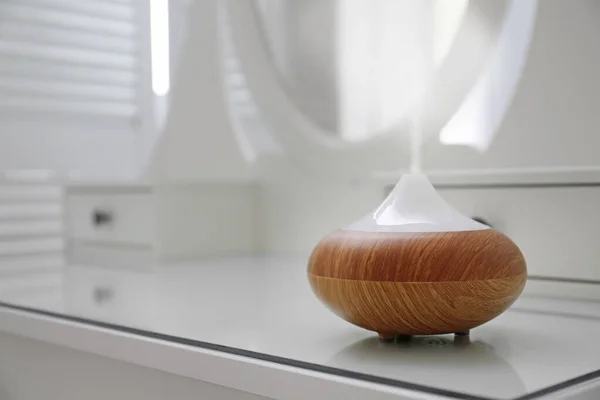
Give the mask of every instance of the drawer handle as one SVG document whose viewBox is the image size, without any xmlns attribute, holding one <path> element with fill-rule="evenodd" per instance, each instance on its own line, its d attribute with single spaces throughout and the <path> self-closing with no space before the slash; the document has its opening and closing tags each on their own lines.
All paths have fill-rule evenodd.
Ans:
<svg viewBox="0 0 600 400">
<path fill-rule="evenodd" d="M 93 211 L 92 216 L 92 221 L 94 226 L 99 227 L 109 225 L 114 221 L 114 215 L 111 211 L 98 209 Z"/>
<path fill-rule="evenodd" d="M 111 300 L 113 298 L 114 294 L 113 290 L 111 288 L 101 287 L 95 287 L 93 290 L 92 294 L 93 298 L 96 303 L 101 304 Z"/>
</svg>

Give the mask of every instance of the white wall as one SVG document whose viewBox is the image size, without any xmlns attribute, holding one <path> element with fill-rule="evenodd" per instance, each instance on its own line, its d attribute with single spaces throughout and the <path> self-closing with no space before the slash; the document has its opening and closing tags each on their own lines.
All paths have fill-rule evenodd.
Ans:
<svg viewBox="0 0 600 400">
<path fill-rule="evenodd" d="M 260 239 L 260 247 L 262 251 L 277 253 L 295 253 L 308 254 L 321 238 L 332 231 L 350 223 L 366 214 L 377 206 L 384 199 L 384 185 L 373 183 L 351 184 L 317 181 L 306 179 L 285 183 L 279 183 L 271 182 L 262 186 L 259 196 L 259 202 L 260 206 L 257 229 Z"/>
<path fill-rule="evenodd" d="M 156 142 L 145 173 L 149 177 L 159 180 L 245 180 L 251 176 L 250 165 L 246 160 L 237 140 L 223 90 L 222 73 L 219 57 L 219 41 L 217 20 L 218 10 L 218 1 L 193 1 L 188 10 L 187 34 L 180 49 L 182 57 L 171 81 L 170 107 L 163 133 Z"/>
</svg>

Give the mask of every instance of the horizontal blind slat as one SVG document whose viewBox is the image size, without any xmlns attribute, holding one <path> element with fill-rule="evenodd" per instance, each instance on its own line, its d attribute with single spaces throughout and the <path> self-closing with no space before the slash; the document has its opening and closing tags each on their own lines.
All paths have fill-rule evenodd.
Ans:
<svg viewBox="0 0 600 400">
<path fill-rule="evenodd" d="M 0 41 L 0 58 L 5 54 L 17 55 L 24 57 L 30 57 L 34 59 L 44 59 L 69 62 L 77 64 L 116 68 L 117 69 L 130 70 L 135 67 L 137 59 L 132 55 L 120 55 L 108 52 L 77 49 L 58 46 L 43 45 L 24 42 L 7 42 Z"/>
<path fill-rule="evenodd" d="M 55 251 L 61 251 L 64 247 L 64 241 L 60 238 L 51 238 L 47 239 L 35 239 L 25 240 L 18 242 L 0 242 L 0 256 L 18 254 L 34 254 L 42 252 Z"/>
<path fill-rule="evenodd" d="M 10 109 L 68 114 L 78 114 L 104 116 L 129 118 L 137 116 L 137 106 L 131 103 L 105 102 L 87 102 L 71 100 L 56 99 L 36 97 L 25 97 L 5 96 L 0 92 L 0 109 Z"/>
<path fill-rule="evenodd" d="M 39 236 L 46 235 L 58 235 L 62 233 L 63 230 L 61 221 L 34 221 L 16 222 L 13 221 L 9 222 L 3 222 L 0 226 L 0 238 L 5 237 Z"/>
<path fill-rule="evenodd" d="M 31 58 L 3 54 L 0 64 L 0 77 L 24 77 L 54 80 L 69 80 L 75 82 L 83 82 L 105 84 L 130 88 L 135 87 L 140 77 L 132 70 L 114 69 L 111 68 L 69 64 L 61 60 L 47 60 L 37 59 L 33 63 Z"/>
<path fill-rule="evenodd" d="M 12 93 L 19 95 L 23 93 L 34 95 L 44 95 L 50 97 L 73 99 L 93 99 L 123 101 L 132 101 L 135 97 L 135 90 L 131 88 L 127 88 L 112 86 L 91 84 L 54 81 L 49 81 L 19 78 L 7 78 L 0 77 L 0 91 L 6 95 Z"/>
<path fill-rule="evenodd" d="M 104 35 L 100 33 L 86 32 L 79 32 L 75 34 L 69 29 L 34 23 L 26 24 L 15 21 L 5 21 L 0 24 L 0 41 L 29 42 L 27 43 L 45 44 L 58 46 L 62 45 L 66 46 L 91 50 L 107 51 L 113 53 L 129 55 L 136 51 L 136 44 L 133 38 L 123 38 Z"/>
<path fill-rule="evenodd" d="M 6 275 L 12 273 L 20 275 L 24 272 L 29 272 L 33 271 L 37 272 L 49 269 L 58 269 L 65 264 L 63 254 L 55 252 L 51 252 L 48 254 L 22 255 L 15 257 L 3 257 L 0 263 L 0 272 L 6 279 Z M 11 287 L 13 287 L 14 282 L 10 281 Z M 27 279 L 31 279 L 29 276 Z"/>
<path fill-rule="evenodd" d="M 11 180 L 5 181 L 0 180 L 0 203 L 7 202 L 13 202 L 17 201 L 28 202 L 53 201 L 60 201 L 62 192 L 60 187 L 52 185 L 37 184 L 28 187 L 18 183 L 16 184 L 9 181 Z"/>
<path fill-rule="evenodd" d="M 40 6 L 55 9 L 62 10 L 96 16 L 107 17 L 111 19 L 129 21 L 134 17 L 135 10 L 134 5 L 130 2 L 125 2 L 121 3 L 117 2 L 98 1 L 90 0 L 19 0 L 20 3 L 35 6 Z"/>
<path fill-rule="evenodd" d="M 106 18 L 97 17 L 52 9 L 45 9 L 31 5 L 12 2 L 0 2 L 0 23 L 7 21 L 20 21 L 24 23 L 31 23 L 33 22 L 87 32 L 97 32 L 110 35 L 129 37 L 135 34 L 136 28 L 133 21 L 117 21 Z"/>
<path fill-rule="evenodd" d="M 117 5 L 122 5 L 133 6 L 141 2 L 149 1 L 153 1 L 151 0 L 95 0 L 98 1 L 102 1 L 103 3 L 107 3 Z"/>
<path fill-rule="evenodd" d="M 14 203 L 16 204 L 0 204 L 0 220 L 7 219 L 21 219 L 46 218 L 55 219 L 60 217 L 62 213 L 62 205 L 54 203 L 30 204 Z"/>
</svg>

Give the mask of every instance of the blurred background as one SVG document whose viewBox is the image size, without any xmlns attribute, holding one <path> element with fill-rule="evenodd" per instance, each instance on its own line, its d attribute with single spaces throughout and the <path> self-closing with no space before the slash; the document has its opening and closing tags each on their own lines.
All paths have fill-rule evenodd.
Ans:
<svg viewBox="0 0 600 400">
<path fill-rule="evenodd" d="M 600 271 L 593 263 L 600 255 L 596 240 L 600 231 L 600 137 L 598 133 L 600 96 L 599 3 L 593 0 L 272 0 L 0 0 L 0 267 L 5 277 L 55 270 L 68 263 L 137 267 L 198 258 L 269 255 L 306 255 L 323 235 L 364 215 L 379 204 L 404 172 L 425 172 L 445 199 L 466 215 L 480 219 L 513 238 L 525 253 L 531 275 L 600 281 Z"/>
<path fill-rule="evenodd" d="M 175 374 L 205 379 L 219 390 L 237 379 L 231 399 L 248 389 L 266 397 L 300 398 L 313 383 L 317 398 L 360 398 L 362 391 L 335 397 L 327 388 L 329 366 L 385 379 L 438 388 L 460 392 L 456 398 L 538 398 L 533 392 L 555 385 L 559 388 L 597 378 L 600 358 L 589 338 L 598 336 L 600 201 L 600 0 L 0 0 L 0 399 L 79 398 L 172 398 Z M 390 345 L 334 316 L 312 295 L 306 276 L 306 260 L 321 237 L 373 211 L 405 173 L 425 173 L 443 198 L 459 211 L 510 236 L 524 252 L 528 268 L 527 293 L 502 317 L 474 330 L 472 345 L 460 347 L 439 336 Z M 212 355 L 202 366 L 189 357 L 189 343 L 258 358 L 248 374 L 236 364 L 222 364 Z M 266 360 L 274 355 L 297 379 L 275 374 L 265 383 Z M 296 363 L 307 363 L 321 378 L 303 373 Z M 176 354 L 153 350 L 168 343 Z M 140 372 L 130 362 L 151 367 Z M 470 304 L 458 296 L 454 305 Z"/>
</svg>

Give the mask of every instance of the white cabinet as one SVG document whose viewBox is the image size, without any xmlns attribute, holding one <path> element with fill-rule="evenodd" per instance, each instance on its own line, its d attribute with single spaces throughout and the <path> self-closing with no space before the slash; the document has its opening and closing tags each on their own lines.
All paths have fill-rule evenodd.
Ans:
<svg viewBox="0 0 600 400">
<path fill-rule="evenodd" d="M 255 209 L 255 189 L 249 183 L 207 183 L 156 185 L 139 183 L 69 184 L 66 190 L 68 256 L 71 262 L 84 263 L 138 266 L 142 265 L 151 266 L 162 260 L 186 259 L 194 257 L 252 252 L 255 248 L 254 227 Z"/>
<path fill-rule="evenodd" d="M 497 181 L 512 182 L 549 180 L 562 182 L 575 180 L 600 181 L 600 135 L 597 130 L 600 123 L 600 81 L 597 67 L 600 63 L 600 48 L 597 44 L 597 39 L 600 35 L 600 8 L 595 0 L 583 0 L 572 2 L 557 0 L 538 1 L 536 20 L 528 57 L 514 97 L 492 143 L 487 151 L 481 152 L 465 146 L 447 146 L 440 143 L 437 137 L 429 140 L 424 149 L 423 162 L 426 171 L 456 176 L 473 175 L 475 180 L 484 182 Z"/>
</svg>

